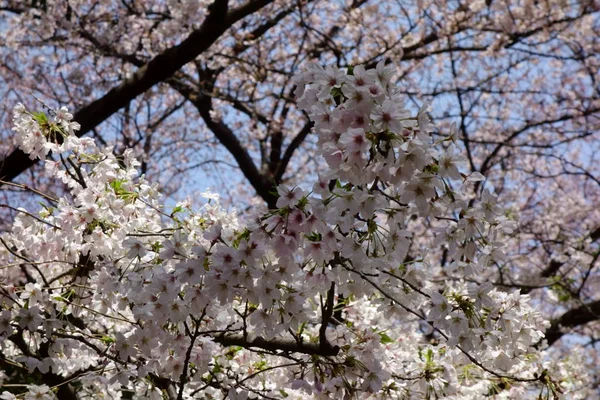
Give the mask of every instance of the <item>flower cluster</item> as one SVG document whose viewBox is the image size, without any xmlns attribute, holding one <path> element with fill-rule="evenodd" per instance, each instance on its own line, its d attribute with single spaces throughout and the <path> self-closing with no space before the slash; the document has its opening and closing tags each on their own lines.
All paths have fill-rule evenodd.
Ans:
<svg viewBox="0 0 600 400">
<path fill-rule="evenodd" d="M 525 395 L 533 390 L 557 395 L 565 390 L 563 373 L 551 371 L 538 347 L 544 322 L 525 296 L 474 283 L 473 275 L 503 262 L 502 239 L 515 228 L 489 190 L 473 196 L 471 183 L 483 179 L 479 174 L 464 175 L 459 171 L 464 161 L 453 142 L 455 132 L 434 143 L 426 105 L 413 116 L 392 84 L 393 68 L 380 63 L 373 69 L 311 66 L 295 78 L 300 105 L 313 119 L 321 153 L 328 167 L 309 192 L 297 187 L 278 186 L 277 209 L 243 218 L 220 207 L 217 196 L 206 192 L 207 203 L 198 211 L 181 202 L 170 211 L 161 206 L 157 190 L 137 174 L 137 161 L 127 152 L 121 156 L 71 135 L 76 127 L 65 110 L 59 110 L 53 123 L 19 105 L 15 110 L 17 141 L 23 150 L 42 158 L 50 151 L 61 156 L 62 162 L 46 161 L 46 166 L 70 188 L 70 196 L 56 201 L 36 216 L 22 209 L 10 234 L 2 234 L 1 264 L 15 268 L 2 268 L 2 311 L 0 323 L 4 355 L 20 368 L 60 382 L 53 390 L 76 381 L 90 396 L 103 392 L 119 398 L 125 390 L 136 398 L 307 398 L 431 398 L 436 397 L 477 398 L 487 395 Z M 47 386 L 30 386 L 27 396 L 42 396 L 54 396 Z M 567 385 L 574 397 L 586 381 L 583 372 L 579 381 Z M 436 265 L 436 250 L 447 254 L 447 265 Z M 425 241 L 414 240 L 423 227 L 429 232 Z"/>
</svg>

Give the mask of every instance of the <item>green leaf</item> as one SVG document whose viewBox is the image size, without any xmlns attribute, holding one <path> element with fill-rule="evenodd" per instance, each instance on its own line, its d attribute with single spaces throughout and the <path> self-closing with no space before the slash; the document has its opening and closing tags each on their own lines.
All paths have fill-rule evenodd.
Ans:
<svg viewBox="0 0 600 400">
<path fill-rule="evenodd" d="M 177 213 L 181 212 L 185 209 L 181 206 L 179 205 L 175 207 L 172 211 L 170 215 L 172 216 Z"/>
<path fill-rule="evenodd" d="M 127 190 L 123 188 L 124 180 L 114 180 L 109 183 L 109 185 L 119 197 L 124 198 L 129 198 L 134 197 L 137 195 L 136 194 Z"/>
<path fill-rule="evenodd" d="M 100 340 L 105 343 L 107 344 L 114 343 L 115 341 L 115 339 L 111 337 L 107 336 L 103 336 Z"/>
<path fill-rule="evenodd" d="M 47 125 L 49 123 L 46 114 L 43 112 L 36 112 L 32 114 L 33 119 L 41 126 Z"/>
<path fill-rule="evenodd" d="M 305 235 L 306 239 L 312 242 L 318 242 L 322 240 L 322 236 L 320 233 L 316 232 L 312 232 L 312 233 Z"/>
<path fill-rule="evenodd" d="M 557 297 L 560 302 L 566 302 L 570 300 L 571 296 L 570 292 L 566 290 L 563 286 L 564 285 L 556 284 L 552 284 L 554 285 L 550 286 L 551 291 L 555 293 Z"/>
<path fill-rule="evenodd" d="M 254 366 L 257 370 L 261 371 L 267 368 L 267 362 L 265 360 L 261 360 L 261 361 L 255 363 Z"/>
<path fill-rule="evenodd" d="M 163 247 L 160 242 L 156 241 L 158 242 L 153 243 L 151 246 L 152 251 L 157 253 L 161 251 L 159 250 Z"/>
<path fill-rule="evenodd" d="M 384 344 L 394 343 L 395 341 L 385 333 L 383 331 L 378 333 L 380 337 L 380 343 L 386 345 Z"/>
<path fill-rule="evenodd" d="M 242 231 L 243 232 L 238 233 L 234 240 L 232 244 L 233 247 L 237 249 L 238 248 L 240 243 L 244 240 L 249 240 L 251 231 L 246 228 Z"/>
<path fill-rule="evenodd" d="M 426 363 L 429 364 L 433 363 L 433 355 L 434 357 L 433 350 L 430 348 L 428 348 L 426 353 L 425 355 Z"/>
<path fill-rule="evenodd" d="M 330 92 L 333 98 L 338 97 L 344 96 L 343 95 L 341 88 L 335 87 L 333 87 Z"/>
</svg>

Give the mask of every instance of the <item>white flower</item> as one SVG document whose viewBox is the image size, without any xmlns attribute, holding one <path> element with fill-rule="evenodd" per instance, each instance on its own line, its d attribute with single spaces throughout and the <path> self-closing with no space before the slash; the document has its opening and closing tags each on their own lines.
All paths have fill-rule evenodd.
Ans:
<svg viewBox="0 0 600 400">
<path fill-rule="evenodd" d="M 358 152 L 362 153 L 369 149 L 370 143 L 366 137 L 363 129 L 353 129 L 351 128 L 345 133 L 340 137 L 339 144 L 343 145 L 348 152 Z"/>
<path fill-rule="evenodd" d="M 372 96 L 370 96 L 366 88 L 361 87 L 357 87 L 352 84 L 345 84 L 342 88 L 342 92 L 347 99 L 346 106 L 348 110 L 356 110 L 368 112 L 371 108 L 373 104 Z"/>
<path fill-rule="evenodd" d="M 45 385 L 39 386 L 35 385 L 28 386 L 28 391 L 25 396 L 25 400 L 50 400 L 55 398 L 50 390 L 49 386 Z"/>
<path fill-rule="evenodd" d="M 209 200 L 209 201 L 212 200 L 218 203 L 220 198 L 220 195 L 216 193 L 212 192 L 210 188 L 208 188 L 205 192 L 201 193 L 201 196 Z"/>
<path fill-rule="evenodd" d="M 385 61 L 381 60 L 376 66 L 375 70 L 368 71 L 369 75 L 377 79 L 381 86 L 385 88 L 387 87 L 395 73 L 395 68 L 393 64 L 385 65 Z"/>
<path fill-rule="evenodd" d="M 440 157 L 438 162 L 439 168 L 438 172 L 441 177 L 445 177 L 453 179 L 458 180 L 462 179 L 461 175 L 457 167 L 462 164 L 466 161 L 465 157 L 457 153 L 453 144 L 452 143 L 446 151 L 442 153 Z"/>
<path fill-rule="evenodd" d="M 134 258 L 138 257 L 141 258 L 145 256 L 148 252 L 142 242 L 134 238 L 128 238 L 122 243 L 124 248 L 128 251 L 126 257 L 130 258 Z"/>
<path fill-rule="evenodd" d="M 371 113 L 371 118 L 373 121 L 373 127 L 379 131 L 389 130 L 393 133 L 400 133 L 405 125 L 411 123 L 407 121 L 410 117 L 410 113 L 399 106 L 391 100 L 386 99 L 381 106 L 376 106 Z"/>
<path fill-rule="evenodd" d="M 439 324 L 439 322 L 444 320 L 447 315 L 452 311 L 452 308 L 446 297 L 440 294 L 436 291 L 431 292 L 431 301 L 433 305 L 428 315 L 428 320 Z"/>
<path fill-rule="evenodd" d="M 227 398 L 231 400 L 244 400 L 248 399 L 248 391 L 244 390 L 239 391 L 238 393 L 234 388 L 231 388 L 228 392 Z"/>
<path fill-rule="evenodd" d="M 277 208 L 291 207 L 295 206 L 304 195 L 303 190 L 298 187 L 295 187 L 291 189 L 287 188 L 286 186 L 280 185 L 277 189 L 279 196 L 276 203 Z"/>
<path fill-rule="evenodd" d="M 162 243 L 163 249 L 158 256 L 161 258 L 167 260 L 171 259 L 175 257 L 175 255 L 182 256 L 186 256 L 186 249 L 187 237 L 181 230 L 177 230 L 174 234 L 171 240 L 166 240 Z"/>
<path fill-rule="evenodd" d="M 133 341 L 126 337 L 121 333 L 117 331 L 116 336 L 115 350 L 120 358 L 125 361 L 127 361 L 129 357 L 133 357 L 136 355 L 136 351 L 133 345 Z"/>
<path fill-rule="evenodd" d="M 366 71 L 363 65 L 359 65 L 353 68 L 352 76 L 348 74 L 347 79 L 353 86 L 358 87 L 367 87 L 374 82 L 374 75 Z"/>
<path fill-rule="evenodd" d="M 43 320 L 40 314 L 40 311 L 37 306 L 33 306 L 35 307 L 30 307 L 26 309 L 22 308 L 19 312 L 19 326 L 23 329 L 27 329 L 32 332 L 36 331 L 41 324 Z"/>
<path fill-rule="evenodd" d="M 21 300 L 28 300 L 28 304 L 30 307 L 36 305 L 42 298 L 42 290 L 40 284 L 36 283 L 27 283 L 25 286 L 25 290 L 21 294 Z"/>
<path fill-rule="evenodd" d="M 11 324 L 12 320 L 12 314 L 10 310 L 4 310 L 0 315 L 0 336 L 9 336 L 13 334 L 14 330 Z"/>
</svg>

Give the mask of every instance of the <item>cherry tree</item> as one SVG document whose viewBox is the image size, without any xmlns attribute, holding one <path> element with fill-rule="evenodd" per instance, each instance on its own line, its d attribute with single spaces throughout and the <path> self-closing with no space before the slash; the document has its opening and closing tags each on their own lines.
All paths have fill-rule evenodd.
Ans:
<svg viewBox="0 0 600 400">
<path fill-rule="evenodd" d="M 382 58 L 395 67 L 397 91 L 404 96 L 406 108 L 415 114 L 422 101 L 432 101 L 428 116 L 437 124 L 432 136 L 450 160 L 458 152 L 467 156 L 460 172 L 485 174 L 488 180 L 473 182 L 472 194 L 493 200 L 494 189 L 517 224 L 513 233 L 504 239 L 504 260 L 465 278 L 451 275 L 449 246 L 433 250 L 430 241 L 438 222 L 425 218 L 412 222 L 405 263 L 419 259 L 422 249 L 429 248 L 429 264 L 445 267 L 432 272 L 431 281 L 488 282 L 499 291 L 520 289 L 551 324 L 542 330 L 550 347 L 546 356 L 557 359 L 572 356 L 574 343 L 586 345 L 586 356 L 578 362 L 597 365 L 597 321 L 600 310 L 597 269 L 599 230 L 597 145 L 598 119 L 598 3 L 594 1 L 419 1 L 409 4 L 392 1 L 94 1 L 0 1 L 3 19 L 0 52 L 5 130 L 0 145 L 5 156 L 1 163 L 3 227 L 9 231 L 22 203 L 35 215 L 40 199 L 49 208 L 55 207 L 50 198 L 70 197 L 69 189 L 23 152 L 13 147 L 12 106 L 20 101 L 33 111 L 40 107 L 30 91 L 56 109 L 67 104 L 82 127 L 73 133 L 92 136 L 99 144 L 113 146 L 114 156 L 123 157 L 127 148 L 141 161 L 140 171 L 170 199 L 186 197 L 198 186 L 197 176 L 237 182 L 217 187 L 227 208 L 232 204 L 277 206 L 276 184 L 298 187 L 308 193 L 318 172 L 321 184 L 329 184 L 329 166 L 316 156 L 323 143 L 311 130 L 324 111 L 298 105 L 293 77 L 310 59 L 324 65 L 374 67 Z M 31 282 L 24 271 L 11 282 L 19 287 Z M 440 140 L 451 131 L 455 122 L 457 142 Z M 60 162 L 57 152 L 47 156 Z M 198 210 L 203 202 L 190 202 Z"/>
<path fill-rule="evenodd" d="M 476 172 L 466 175 L 460 171 L 467 160 L 455 149 L 456 127 L 434 142 L 426 102 L 414 117 L 404 106 L 404 98 L 391 82 L 394 68 L 381 62 L 371 71 L 359 66 L 347 70 L 313 64 L 294 78 L 298 103 L 313 119 L 325 168 L 310 192 L 280 184 L 275 208 L 242 217 L 221 208 L 216 194 L 204 193 L 207 202 L 199 211 L 184 202 L 167 211 L 155 186 L 139 175 L 139 163 L 129 149 L 121 156 L 73 134 L 81 128 L 66 108 L 33 113 L 18 103 L 13 116 L 17 147 L 31 156 L 45 160 L 44 166 L 69 188 L 69 195 L 54 200 L 37 215 L 21 208 L 10 233 L 2 234 L 2 263 L 7 282 L 17 282 L 23 273 L 29 282 L 23 286 L 2 285 L 3 361 L 10 367 L 4 379 L 15 383 L 27 373 L 34 383 L 23 384 L 25 398 L 96 398 L 102 392 L 118 398 L 360 398 L 479 398 L 486 395 L 525 397 L 532 395 L 586 397 L 588 380 L 576 353 L 568 360 L 553 360 L 542 350 L 545 321 L 526 295 L 469 280 L 504 260 L 504 239 L 517 225 L 488 189 L 478 196 L 472 191 L 484 176 Z M 434 227 L 409 258 L 410 239 L 423 226 Z M 446 267 L 437 264 L 436 247 L 445 246 L 451 263 Z M 435 281 L 442 268 L 451 280 Z M 15 390 L 3 392 L 2 398 L 15 398 Z M 51 151 L 60 161 L 45 159 Z"/>
</svg>

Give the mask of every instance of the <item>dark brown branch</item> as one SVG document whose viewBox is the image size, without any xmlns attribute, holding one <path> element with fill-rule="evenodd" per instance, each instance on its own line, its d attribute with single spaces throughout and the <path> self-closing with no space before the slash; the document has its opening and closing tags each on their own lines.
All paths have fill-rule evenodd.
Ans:
<svg viewBox="0 0 600 400">
<path fill-rule="evenodd" d="M 196 107 L 207 126 L 219 141 L 232 155 L 235 159 L 244 175 L 256 191 L 259 196 L 265 200 L 270 208 L 275 208 L 276 197 L 271 191 L 273 184 L 266 179 L 260 172 L 254 163 L 252 159 L 233 131 L 223 122 L 214 120 L 211 115 L 212 107 L 212 98 L 201 93 L 197 90 L 182 82 L 171 78 L 168 83 L 181 94 L 185 97 Z"/>
<path fill-rule="evenodd" d="M 532 121 L 511 133 L 503 142 L 501 142 L 490 152 L 482 163 L 479 170 L 483 175 L 491 168 L 493 160 L 503 147 L 522 134 L 532 129 L 547 125 L 553 124 L 555 123 L 569 121 L 577 118 L 589 116 L 599 112 L 600 108 L 589 108 L 578 113 L 570 114 L 565 114 L 560 117 L 537 121 Z M 477 188 L 480 185 L 476 185 Z"/>
<path fill-rule="evenodd" d="M 288 165 L 294 153 L 300 146 L 304 141 L 307 136 L 311 131 L 313 126 L 312 122 L 307 122 L 302 129 L 294 138 L 288 146 L 285 151 L 283 156 L 280 161 L 274 175 L 274 180 L 277 182 L 281 182 L 283 175 L 286 171 Z"/>
<path fill-rule="evenodd" d="M 325 347 L 318 343 L 306 343 L 278 338 L 267 340 L 262 337 L 251 338 L 244 338 L 244 334 L 226 334 L 214 337 L 214 341 L 225 346 L 240 346 L 246 348 L 251 348 L 253 347 L 271 351 L 282 351 L 300 353 L 311 355 L 330 356 L 336 356 L 340 350 L 339 346 L 333 346 Z"/>
<path fill-rule="evenodd" d="M 546 330 L 545 335 L 548 345 L 551 345 L 560 339 L 563 335 L 567 333 L 566 330 L 586 324 L 600 319 L 600 300 L 598 300 L 593 302 L 585 304 L 577 308 L 572 309 L 566 312 L 560 317 L 551 321 L 551 326 Z"/>
<path fill-rule="evenodd" d="M 545 278 L 549 278 L 555 276 L 564 263 L 556 260 L 551 260 L 548 266 L 540 273 L 540 277 Z M 539 288 L 535 286 L 524 286 L 520 288 L 522 294 L 528 294 L 534 289 Z M 539 287 L 547 287 L 545 285 Z"/>
<path fill-rule="evenodd" d="M 205 51 L 234 23 L 260 9 L 271 2 L 271 0 L 259 0 L 251 1 L 237 8 L 228 11 L 227 0 L 216 0 L 209 8 L 209 14 L 199 29 L 191 33 L 183 42 L 166 50 L 141 67 L 128 79 L 99 99 L 82 108 L 74 114 L 74 120 L 81 124 L 81 129 L 76 133 L 79 137 L 92 130 L 120 109 L 126 106 L 129 102 L 155 85 L 166 80 L 182 67 Z M 29 158 L 26 154 L 19 150 L 15 150 L 0 162 L 0 179 L 11 181 L 24 171 L 34 165 L 36 161 Z"/>
<path fill-rule="evenodd" d="M 335 283 L 332 282 L 330 288 L 327 293 L 325 304 L 322 304 L 321 309 L 322 316 L 321 317 L 321 325 L 319 331 L 319 341 L 320 349 L 325 350 L 331 348 L 331 345 L 327 339 L 326 334 L 327 328 L 331 320 L 333 314 L 335 291 Z"/>
<path fill-rule="evenodd" d="M 560 268 L 564 265 L 564 262 L 560 262 L 553 259 L 545 269 L 540 273 L 540 277 L 545 278 L 549 278 L 555 276 L 558 272 Z M 594 242 L 600 239 L 600 226 L 594 230 L 590 232 L 589 236 L 592 242 Z M 525 286 L 521 286 L 521 293 L 526 294 L 530 293 L 533 289 L 547 287 L 547 285 L 537 286 L 527 286 L 523 285 Z"/>
<path fill-rule="evenodd" d="M 180 384 L 179 391 L 177 396 L 177 400 L 183 400 L 183 393 L 187 377 L 188 370 L 190 362 L 192 350 L 194 346 L 196 340 L 199 334 L 199 329 L 200 325 L 198 321 L 195 324 L 195 329 L 193 335 L 192 335 L 184 321 L 184 323 L 186 328 L 186 332 L 190 335 L 190 343 L 186 352 L 186 354 L 183 369 L 180 378 Z"/>
<path fill-rule="evenodd" d="M 590 233 L 590 237 L 592 241 L 593 242 L 598 241 L 596 240 L 600 239 L 600 226 Z"/>
<path fill-rule="evenodd" d="M 169 400 L 176 400 L 178 396 L 174 382 L 169 379 L 152 374 L 149 375 L 151 380 L 156 386 L 158 388 L 166 392 L 167 396 Z"/>
</svg>

